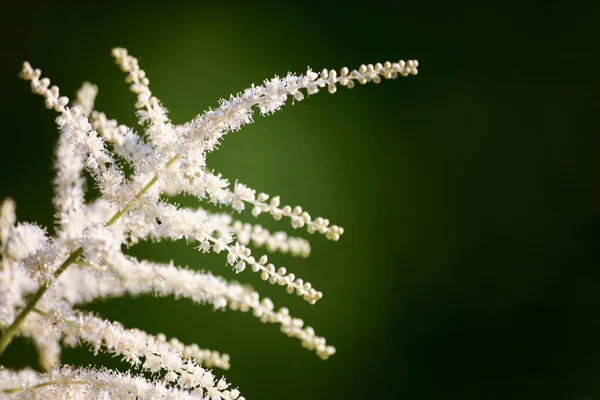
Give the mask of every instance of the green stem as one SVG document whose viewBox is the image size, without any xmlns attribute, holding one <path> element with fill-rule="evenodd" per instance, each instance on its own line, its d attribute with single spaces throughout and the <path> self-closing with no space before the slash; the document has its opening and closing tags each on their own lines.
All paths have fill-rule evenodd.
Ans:
<svg viewBox="0 0 600 400">
<path fill-rule="evenodd" d="M 158 181 L 159 177 L 158 173 L 155 174 L 151 181 L 146 184 L 136 196 L 124 207 L 116 213 L 113 216 L 106 224 L 106 226 L 110 226 L 115 223 L 118 219 L 131 209 L 140 198 Z M 170 167 L 180 156 L 176 155 L 169 160 L 164 168 Z"/>
<path fill-rule="evenodd" d="M 41 388 L 48 386 L 67 383 L 70 384 L 86 384 L 89 382 L 83 381 L 71 381 L 67 382 L 63 381 L 49 381 L 47 382 L 46 382 L 31 386 L 23 389 L 21 388 L 15 388 L 5 389 L 1 392 L 7 394 L 20 393 L 18 392 L 33 390 Z"/>
<path fill-rule="evenodd" d="M 155 174 L 151 181 L 136 195 L 134 199 L 116 213 L 113 216 L 106 224 L 106 226 L 110 226 L 114 224 L 118 219 L 131 209 L 140 198 L 158 181 L 158 174 Z"/>
<path fill-rule="evenodd" d="M 15 319 L 12 324 L 5 329 L 1 338 L 0 339 L 0 356 L 1 356 L 16 334 L 19 330 L 27 315 L 34 310 L 39 301 L 48 289 L 49 285 L 42 284 L 33 297 L 25 307 Z M 79 248 L 70 254 L 70 255 L 53 274 L 55 279 L 59 277 L 66 269 L 74 261 L 83 254 L 83 248 Z"/>
<path fill-rule="evenodd" d="M 45 312 L 36 308 L 35 307 L 32 311 L 38 314 L 43 316 L 47 316 L 48 314 Z"/>
<path fill-rule="evenodd" d="M 2 355 L 20 328 L 28 314 L 36 309 L 36 305 L 51 285 L 52 281 L 58 278 L 67 268 L 71 264 L 75 262 L 83 253 L 83 248 L 80 247 L 72 252 L 69 256 L 53 274 L 54 279 L 47 284 L 42 284 L 30 301 L 15 319 L 11 325 L 3 329 L 3 333 L 0 339 L 0 357 Z M 108 227 L 112 225 L 122 216 L 132 208 L 135 204 L 158 180 L 159 176 L 157 171 L 150 182 L 143 187 L 139 193 L 120 210 L 114 214 L 112 218 L 104 225 Z M 176 155 L 167 162 L 165 168 L 170 167 L 180 156 Z"/>
</svg>

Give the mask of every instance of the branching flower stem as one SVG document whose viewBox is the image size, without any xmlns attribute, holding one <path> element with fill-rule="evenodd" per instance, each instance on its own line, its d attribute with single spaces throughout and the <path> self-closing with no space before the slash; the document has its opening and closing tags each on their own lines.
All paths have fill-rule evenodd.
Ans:
<svg viewBox="0 0 600 400">
<path fill-rule="evenodd" d="M 2 355 L 14 337 L 18 332 L 23 322 L 30 312 L 35 311 L 37 304 L 51 285 L 51 281 L 45 284 L 42 284 L 35 294 L 15 319 L 12 324 L 5 329 L 0 340 L 0 357 Z M 117 222 L 119 218 L 129 211 L 135 204 L 159 179 L 159 174 L 157 171 L 154 176 L 140 191 L 137 195 L 122 208 L 114 214 L 112 218 L 105 224 L 107 227 L 112 225 Z M 81 246 L 71 253 L 68 257 L 53 274 L 53 281 L 59 278 L 62 273 L 73 263 L 77 261 L 84 251 Z M 167 162 L 165 168 L 170 167 L 180 156 L 176 155 Z"/>
<path fill-rule="evenodd" d="M 18 392 L 33 390 L 42 388 L 48 386 L 62 384 L 67 383 L 63 381 L 49 381 L 32 386 L 25 388 L 14 388 L 6 389 L 2 390 L 2 393 L 9 394 L 20 393 Z M 85 381 L 68 381 L 68 384 L 73 385 L 79 384 L 84 385 L 90 383 Z"/>
<path fill-rule="evenodd" d="M 42 284 L 31 300 L 19 314 L 10 326 L 6 328 L 0 340 L 0 357 L 11 342 L 13 338 L 20 328 L 28 314 L 35 309 L 36 305 L 43 296 L 50 286 L 50 284 Z M 53 274 L 55 279 L 59 277 L 64 272 L 68 266 L 79 258 L 83 253 L 83 249 L 81 247 L 71 253 L 70 255 Z"/>
<path fill-rule="evenodd" d="M 281 286 L 313 305 L 322 295 L 311 283 L 270 262 L 266 254 L 254 256 L 248 246 L 306 256 L 310 250 L 309 241 L 266 230 L 260 225 L 233 220 L 233 213 L 247 210 L 255 217 L 269 213 L 275 221 L 286 217 L 292 226 L 336 242 L 345 231 L 325 218 L 312 216 L 300 206 L 282 203 L 280 198 L 231 181 L 206 166 L 206 155 L 217 148 L 223 136 L 253 122 L 253 114 L 271 115 L 292 99 L 295 103 L 322 90 L 335 93 L 338 88 L 418 74 L 418 61 L 413 60 L 362 65 L 357 69 L 324 70 L 274 77 L 232 96 L 183 125 L 172 125 L 167 110 L 150 90 L 149 80 L 137 59 L 122 48 L 114 48 L 112 53 L 133 93 L 138 96 L 135 105 L 143 135 L 93 109 L 98 87 L 84 82 L 73 102 L 28 62 L 24 62 L 19 77 L 30 82 L 32 92 L 43 97 L 45 106 L 61 114 L 55 119 L 61 131 L 55 157 L 54 204 L 57 218 L 56 237 L 35 223 L 18 222 L 13 199 L 0 201 L 0 304 L 0 358 L 15 337 L 22 336 L 31 339 L 39 354 L 41 372 L 29 368 L 19 371 L 0 366 L 0 397 L 54 399 L 145 398 L 245 400 L 238 389 L 209 370 L 213 367 L 229 369 L 229 355 L 137 329 L 126 329 L 121 323 L 104 319 L 77 308 L 96 299 L 148 293 L 158 297 L 172 296 L 210 305 L 216 310 L 249 311 L 263 323 L 278 324 L 285 335 L 300 340 L 302 345 L 326 361 L 336 350 L 300 318 L 294 318 L 286 307 L 276 308 L 272 301 L 247 286 L 170 262 L 158 263 L 137 259 L 122 251 L 122 246 L 148 241 L 195 239 L 199 252 L 225 253 L 226 264 L 238 272 L 250 269 L 271 285 Z M 61 348 L 85 343 L 97 354 L 101 349 L 120 357 L 133 368 L 145 371 L 141 376 L 98 367 L 75 368 L 61 363 Z M 163 200 L 163 196 L 175 196 L 183 193 L 204 202 L 229 207 L 230 211 L 214 214 L 202 207 L 189 210 Z M 91 203 L 86 202 L 85 171 L 92 177 L 101 195 Z"/>
<path fill-rule="evenodd" d="M 157 171 L 151 181 L 146 184 L 135 197 L 112 217 L 106 224 L 107 227 L 112 225 L 123 215 L 130 210 L 141 197 L 159 180 L 159 176 Z M 165 169 L 171 166 L 179 157 L 179 155 L 175 155 L 166 163 Z"/>
</svg>

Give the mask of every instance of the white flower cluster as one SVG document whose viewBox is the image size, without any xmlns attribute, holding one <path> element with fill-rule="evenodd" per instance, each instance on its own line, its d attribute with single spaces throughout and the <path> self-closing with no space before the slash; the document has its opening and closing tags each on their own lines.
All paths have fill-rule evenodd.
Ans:
<svg viewBox="0 0 600 400">
<path fill-rule="evenodd" d="M 60 131 L 56 153 L 55 177 L 56 236 L 49 237 L 46 229 L 30 223 L 17 223 L 14 202 L 6 198 L 0 206 L 0 357 L 15 335 L 29 338 L 39 351 L 42 373 L 31 370 L 13 371 L 0 367 L 0 397 L 15 398 L 129 399 L 188 398 L 235 400 L 244 398 L 222 378 L 217 378 L 208 368 L 229 369 L 229 355 L 168 339 L 164 334 L 153 335 L 77 310 L 78 306 L 100 298 L 147 294 L 183 298 L 219 309 L 249 311 L 264 323 L 278 324 L 282 332 L 301 341 L 301 345 L 327 360 L 336 350 L 301 319 L 292 317 L 287 308 L 276 308 L 269 298 L 261 298 L 255 290 L 213 275 L 173 265 L 138 260 L 124 253 L 121 247 L 147 240 L 185 240 L 203 252 L 223 253 L 227 264 L 239 273 L 247 269 L 259 273 L 262 279 L 296 294 L 313 305 L 323 294 L 287 269 L 270 263 L 266 255 L 253 256 L 250 246 L 307 258 L 311 250 L 307 240 L 233 219 L 231 214 L 179 207 L 166 200 L 170 195 L 187 194 L 240 212 L 249 209 L 254 217 L 267 212 L 276 220 L 289 217 L 293 229 L 304 228 L 336 242 L 345 231 L 322 217 L 313 218 L 299 206 L 282 205 L 280 198 L 256 191 L 239 182 L 234 184 L 206 167 L 206 156 L 226 134 L 252 122 L 253 109 L 258 108 L 263 115 L 277 111 L 291 95 L 297 102 L 325 87 L 333 94 L 339 85 L 351 88 L 356 84 L 417 74 L 418 61 L 364 65 L 356 70 L 326 70 L 271 79 L 250 88 L 183 125 L 175 125 L 168 119 L 166 110 L 150 90 L 148 78 L 136 59 L 119 47 L 112 52 L 137 98 L 136 106 L 143 136 L 94 109 L 97 87 L 85 82 L 72 105 L 39 71 L 24 63 L 20 77 L 31 82 L 32 91 L 44 97 L 46 107 L 60 113 L 56 120 Z M 154 378 L 97 368 L 76 368 L 60 364 L 61 348 L 80 344 L 121 357 L 139 372 L 151 373 Z M 84 168 L 93 177 L 101 197 L 89 203 L 84 200 Z"/>
</svg>

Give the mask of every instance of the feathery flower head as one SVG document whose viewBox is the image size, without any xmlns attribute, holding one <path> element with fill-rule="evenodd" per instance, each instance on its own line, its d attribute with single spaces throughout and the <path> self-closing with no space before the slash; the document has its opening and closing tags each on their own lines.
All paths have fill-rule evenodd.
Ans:
<svg viewBox="0 0 600 400">
<path fill-rule="evenodd" d="M 254 256 L 251 248 L 306 257 L 311 253 L 308 240 L 236 220 L 230 214 L 249 210 L 254 217 L 267 212 L 276 220 L 289 219 L 292 227 L 323 235 L 336 242 L 345 231 L 322 216 L 314 218 L 299 206 L 285 205 L 279 198 L 230 181 L 207 167 L 206 157 L 226 135 L 252 122 L 254 109 L 266 116 L 279 110 L 291 96 L 297 102 L 326 88 L 332 94 L 339 88 L 417 74 L 418 61 L 362 65 L 356 70 L 307 70 L 305 74 L 276 77 L 219 102 L 219 107 L 204 112 L 185 124 L 175 125 L 170 120 L 166 109 L 151 91 L 146 73 L 124 48 L 115 48 L 112 53 L 137 99 L 135 105 L 142 135 L 93 108 L 98 87 L 85 82 L 72 102 L 26 61 L 19 76 L 30 83 L 33 92 L 44 97 L 46 107 L 59 113 L 56 122 L 60 131 L 56 153 L 54 188 L 56 216 L 55 236 L 50 238 L 45 229 L 34 224 L 16 222 L 15 203 L 7 198 L 0 207 L 0 356 L 16 335 L 31 339 L 39 352 L 41 368 L 48 372 L 0 370 L 0 394 L 14 398 L 72 398 L 77 399 L 116 398 L 193 398 L 233 400 L 244 398 L 222 378 L 218 379 L 208 368 L 229 369 L 229 355 L 168 339 L 164 334 L 152 335 L 77 309 L 95 299 L 144 294 L 181 297 L 219 309 L 249 311 L 263 323 L 278 324 L 282 332 L 301 341 L 301 345 L 327 360 L 336 350 L 284 307 L 276 309 L 271 299 L 261 298 L 255 290 L 209 273 L 137 259 L 126 254 L 121 248 L 146 240 L 186 240 L 202 252 L 222 253 L 225 263 L 238 273 L 250 270 L 259 274 L 264 281 L 281 286 L 313 305 L 324 295 L 307 281 L 270 262 L 265 254 Z M 60 349 L 85 343 L 96 353 L 101 351 L 119 356 L 139 372 L 151 372 L 154 378 L 97 368 L 75 368 L 60 364 Z M 200 200 L 231 208 L 231 213 L 215 213 L 176 206 L 165 198 L 179 194 L 193 195 Z M 84 169 L 93 177 L 101 197 L 91 202 L 84 201 Z M 133 172 L 126 175 L 123 163 Z"/>
</svg>

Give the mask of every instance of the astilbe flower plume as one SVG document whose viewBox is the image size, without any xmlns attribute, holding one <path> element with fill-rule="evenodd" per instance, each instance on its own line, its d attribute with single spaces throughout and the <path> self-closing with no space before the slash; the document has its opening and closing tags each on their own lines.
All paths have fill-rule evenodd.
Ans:
<svg viewBox="0 0 600 400">
<path fill-rule="evenodd" d="M 333 94 L 339 86 L 353 87 L 356 81 L 360 83 L 417 74 L 418 61 L 363 65 L 357 70 L 326 70 L 274 78 L 220 102 L 218 108 L 205 112 L 186 124 L 176 125 L 169 120 L 166 109 L 151 92 L 146 74 L 124 48 L 115 48 L 112 53 L 137 99 L 135 105 L 143 136 L 94 109 L 97 87 L 85 82 L 73 103 L 26 61 L 19 76 L 30 82 L 32 91 L 44 97 L 46 107 L 59 113 L 56 121 L 60 133 L 55 155 L 54 204 L 56 211 L 55 236 L 49 237 L 46 229 L 35 224 L 16 222 L 15 203 L 9 198 L 1 202 L 0 215 L 0 356 L 16 335 L 29 338 L 38 350 L 42 373 L 29 369 L 14 371 L 0 366 L 0 396 L 12 398 L 134 399 L 167 398 L 243 399 L 239 391 L 209 370 L 213 368 L 229 369 L 229 355 L 181 343 L 176 339 L 132 329 L 80 310 L 78 306 L 102 298 L 144 294 L 181 297 L 219 309 L 250 311 L 262 322 L 277 324 L 286 335 L 300 340 L 301 345 L 327 360 L 336 350 L 300 319 L 292 317 L 287 308 L 275 308 L 272 301 L 249 288 L 214 275 L 177 266 L 140 260 L 122 252 L 122 245 L 130 246 L 144 240 L 184 239 L 203 252 L 223 253 L 227 264 L 239 273 L 249 268 L 271 284 L 281 286 L 314 305 L 323 293 L 291 272 L 270 263 L 266 255 L 254 256 L 248 246 L 305 257 L 311 252 L 307 240 L 235 220 L 230 213 L 218 213 L 175 206 L 167 198 L 182 193 L 239 212 L 249 209 L 253 217 L 267 212 L 276 220 L 288 217 L 293 228 L 304 228 L 336 242 L 345 231 L 322 217 L 314 218 L 300 207 L 284 205 L 280 199 L 230 181 L 208 168 L 205 160 L 224 135 L 252 122 L 254 108 L 264 115 L 277 111 L 291 95 L 296 102 L 325 88 Z M 117 355 L 130 364 L 137 373 L 67 366 L 60 363 L 61 348 L 85 344 L 95 351 Z M 84 201 L 84 169 L 92 176 L 101 196 L 90 202 Z M 153 379 L 144 378 L 143 372 L 152 373 Z"/>
</svg>

